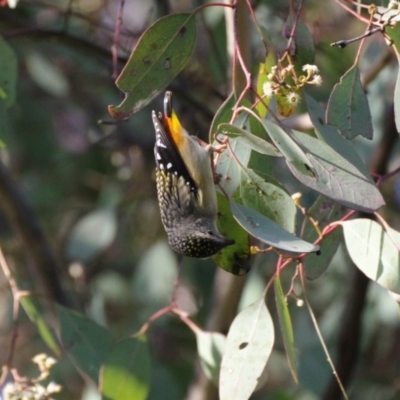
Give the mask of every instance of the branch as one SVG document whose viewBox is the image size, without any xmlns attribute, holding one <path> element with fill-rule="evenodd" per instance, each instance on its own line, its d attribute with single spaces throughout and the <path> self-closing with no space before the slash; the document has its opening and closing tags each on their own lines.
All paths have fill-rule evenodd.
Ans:
<svg viewBox="0 0 400 400">
<path fill-rule="evenodd" d="M 33 211 L 24 198 L 19 189 L 12 180 L 6 167 L 0 161 L 0 204 L 8 221 L 21 240 L 23 247 L 31 258 L 35 271 L 35 275 L 39 280 L 39 286 L 43 294 L 63 305 L 70 305 L 71 303 L 61 285 L 58 274 L 59 268 L 54 254 L 39 224 Z M 23 275 L 30 277 L 29 271 L 24 267 L 19 267 Z"/>
</svg>

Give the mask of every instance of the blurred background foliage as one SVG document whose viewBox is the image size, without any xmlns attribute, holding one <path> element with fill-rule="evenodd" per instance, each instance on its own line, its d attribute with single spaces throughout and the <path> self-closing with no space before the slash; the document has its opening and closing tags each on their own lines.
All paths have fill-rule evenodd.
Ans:
<svg viewBox="0 0 400 400">
<path fill-rule="evenodd" d="M 44 232 L 58 261 L 57 275 L 73 306 L 109 330 L 117 340 L 135 333 L 151 314 L 169 303 L 177 273 L 178 261 L 183 263 L 178 294 L 178 305 L 193 314 L 193 320 L 206 329 L 210 326 L 219 291 L 223 289 L 226 272 L 218 271 L 210 260 L 178 259 L 168 246 L 160 220 L 155 188 L 153 151 L 154 135 L 150 114 L 152 109 L 161 110 L 162 96 L 124 123 L 108 124 L 107 105 L 119 104 L 122 98 L 114 83 L 111 51 L 120 1 L 108 0 L 28 0 L 20 1 L 15 9 L 0 6 L 0 34 L 16 54 L 18 65 L 17 94 L 15 104 L 6 110 L 2 106 L 0 122 L 1 159 Z M 170 87 L 174 93 L 177 112 L 184 126 L 191 132 L 206 140 L 213 115 L 230 92 L 227 65 L 225 22 L 222 8 L 211 7 L 198 15 L 199 40 L 190 63 Z M 360 335 L 361 351 L 349 389 L 352 399 L 400 399 L 400 328 L 397 305 L 383 289 L 372 283 L 365 301 Z M 149 337 L 152 359 L 152 380 L 149 400 L 212 399 L 213 394 L 197 393 L 201 374 L 197 359 L 194 334 L 175 317 L 166 315 L 151 326 Z M 300 385 L 293 384 L 287 364 L 279 330 L 274 350 L 268 363 L 266 383 L 252 398 L 274 400 L 324 398 L 332 374 L 305 308 L 297 307 L 295 298 L 289 302 L 300 361 L 299 369 Z M 344 49 L 332 48 L 329 43 L 362 34 L 365 28 L 333 1 L 307 1 L 300 17 L 314 37 L 317 62 L 324 84 L 314 90 L 313 96 L 325 104 L 333 87 L 353 62 L 357 45 L 351 45 Z M 308 295 L 334 359 L 343 317 L 351 297 L 354 268 L 341 246 L 328 271 L 321 278 L 308 283 Z M 118 71 L 122 68 L 140 35 L 157 18 L 174 12 L 191 10 L 203 1 L 129 0 L 124 4 L 122 29 L 118 41 Z M 389 54 L 387 63 L 367 88 L 374 125 L 374 141 L 355 139 L 356 145 L 367 164 L 381 140 L 393 96 L 397 65 L 394 57 Z M 27 376 L 37 373 L 29 359 L 41 351 L 48 351 L 35 326 L 21 313 L 13 364 Z M 0 215 L 0 240 L 11 267 L 24 268 L 34 282 L 37 277 L 29 252 L 3 209 Z M 275 255 L 258 255 L 251 260 L 252 270 L 246 278 L 228 278 L 243 281 L 239 310 L 259 298 L 276 262 Z M 56 399 L 98 399 L 95 389 L 81 379 L 66 357 L 52 370 L 52 379 L 65 387 Z M 256 0 L 253 5 L 260 24 L 266 27 L 278 49 L 283 43 L 281 32 L 289 11 L 289 0 Z M 1 275 L 1 364 L 5 365 L 12 332 L 12 300 L 6 279 Z M 387 203 L 385 214 L 392 226 L 399 229 L 399 184 L 392 178 L 382 187 Z M 376 35 L 369 38 L 360 66 L 364 74 L 386 50 L 381 36 Z M 276 177 L 292 193 L 305 189 L 281 168 L 279 160 L 275 165 Z M 266 55 L 255 30 L 248 33 L 252 36 L 253 72 Z M 390 167 L 400 164 L 397 139 L 390 155 Z M 284 288 L 288 288 L 294 269 L 289 267 L 282 277 Z M 317 196 L 305 191 L 301 202 L 308 207 Z M 270 311 L 277 320 L 272 297 Z"/>
</svg>

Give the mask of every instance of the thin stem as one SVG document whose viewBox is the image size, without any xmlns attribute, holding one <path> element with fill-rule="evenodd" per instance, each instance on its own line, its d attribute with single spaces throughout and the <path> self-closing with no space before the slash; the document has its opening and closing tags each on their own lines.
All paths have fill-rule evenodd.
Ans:
<svg viewBox="0 0 400 400">
<path fill-rule="evenodd" d="M 123 21 L 123 12 L 124 8 L 125 0 L 121 0 L 119 5 L 118 14 L 118 15 L 115 28 L 113 40 L 113 43 L 111 47 L 112 59 L 113 70 L 112 77 L 113 79 L 117 79 L 118 75 L 118 43 L 120 35 L 120 33 Z"/>
</svg>

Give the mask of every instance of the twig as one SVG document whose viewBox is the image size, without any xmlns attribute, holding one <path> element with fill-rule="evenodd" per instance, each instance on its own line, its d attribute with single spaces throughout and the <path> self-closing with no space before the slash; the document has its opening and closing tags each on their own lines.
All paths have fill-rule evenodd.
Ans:
<svg viewBox="0 0 400 400">
<path fill-rule="evenodd" d="M 124 8 L 125 0 L 120 0 L 119 8 L 118 11 L 118 15 L 115 28 L 113 40 L 113 43 L 111 47 L 112 59 L 113 70 L 112 77 L 114 80 L 117 79 L 118 75 L 118 43 L 121 29 L 123 21 L 123 12 Z"/>
</svg>

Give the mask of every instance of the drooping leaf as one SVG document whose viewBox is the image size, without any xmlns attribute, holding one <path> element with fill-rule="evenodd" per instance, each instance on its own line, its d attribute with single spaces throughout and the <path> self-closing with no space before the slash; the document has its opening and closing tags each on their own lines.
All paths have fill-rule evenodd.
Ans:
<svg viewBox="0 0 400 400">
<path fill-rule="evenodd" d="M 338 129 L 330 125 L 325 122 L 325 111 L 319 103 L 306 93 L 304 96 L 309 114 L 315 129 L 317 137 L 325 142 L 355 167 L 365 176 L 369 176 L 369 172 L 361 158 L 350 141 L 343 137 L 338 131 Z"/>
<path fill-rule="evenodd" d="M 119 106 L 109 106 L 109 113 L 116 118 L 124 118 L 136 112 L 146 105 L 165 88 L 178 74 L 185 66 L 189 60 L 195 45 L 196 37 L 196 25 L 194 13 L 171 14 L 158 20 L 143 33 L 124 68 L 116 82 L 119 89 L 124 92 L 125 98 Z"/>
<path fill-rule="evenodd" d="M 261 176 L 252 170 L 244 167 L 240 171 L 241 178 L 240 191 L 241 203 L 248 208 L 254 209 L 273 221 L 286 230 L 292 233 L 295 231 L 296 216 L 297 210 L 292 198 L 282 186 L 274 179 L 265 175 Z"/>
<path fill-rule="evenodd" d="M 270 156 L 280 157 L 283 155 L 273 145 L 259 137 L 243 129 L 228 123 L 223 123 L 218 126 L 218 132 L 230 137 L 236 138 L 239 143 L 248 147 L 257 152 Z"/>
<path fill-rule="evenodd" d="M 226 150 L 220 155 L 216 169 L 217 176 L 220 176 L 220 183 L 228 196 L 232 197 L 240 185 L 240 170 L 241 166 L 237 162 L 239 159 L 240 164 L 247 167 L 251 153 L 251 149 L 246 146 L 242 146 L 237 139 L 230 139 L 230 149 Z M 231 153 L 231 150 L 234 154 L 234 157 Z"/>
<path fill-rule="evenodd" d="M 365 175 L 356 168 L 324 142 L 301 132 L 292 130 L 293 135 L 302 145 L 307 151 L 307 156 L 310 160 L 318 176 L 317 180 L 308 177 L 298 172 L 298 170 L 288 164 L 293 174 L 300 182 L 313 189 L 347 207 L 366 212 L 372 212 L 385 204 L 382 196 L 380 192 L 369 175 Z"/>
<path fill-rule="evenodd" d="M 15 53 L 5 40 L 1 36 L 0 39 L 0 101 L 4 101 L 6 108 L 14 104 L 16 95 L 17 67 L 17 59 Z"/>
<path fill-rule="evenodd" d="M 217 385 L 218 385 L 219 376 L 222 357 L 224 350 L 226 342 L 226 337 L 220 333 L 216 332 L 206 332 L 201 330 L 196 332 L 197 350 L 203 370 L 208 379 L 209 379 Z"/>
<path fill-rule="evenodd" d="M 222 235 L 236 241 L 233 245 L 228 246 L 212 257 L 213 261 L 221 268 L 235 275 L 245 275 L 249 270 L 247 260 L 250 254 L 249 241 L 248 233 L 237 223 L 232 214 L 229 201 L 225 196 L 218 192 L 217 191 L 218 209 L 218 228 Z"/>
<path fill-rule="evenodd" d="M 146 339 L 142 337 L 136 338 L 128 338 L 116 344 L 106 359 L 101 369 L 100 384 L 100 389 L 102 396 L 102 400 L 146 400 L 149 391 L 150 379 L 150 356 Z"/>
<path fill-rule="evenodd" d="M 105 329 L 81 314 L 61 306 L 57 307 L 60 325 L 60 339 L 64 349 L 71 359 L 74 364 L 80 372 L 89 377 L 95 382 L 98 383 L 100 368 L 114 345 L 113 341 Z"/>
<path fill-rule="evenodd" d="M 393 27 L 386 27 L 385 31 L 393 41 L 393 46 L 399 63 L 400 65 L 400 25 L 397 24 Z M 400 68 L 399 68 L 395 87 L 394 96 L 394 101 L 395 121 L 398 133 L 400 130 Z"/>
<path fill-rule="evenodd" d="M 297 357 L 295 352 L 294 341 L 294 337 L 290 314 L 283 291 L 280 280 L 280 276 L 277 276 L 274 281 L 275 293 L 276 305 L 277 303 L 278 316 L 284 344 L 288 361 L 289 367 L 291 371 L 294 381 L 298 384 L 297 369 Z"/>
<path fill-rule="evenodd" d="M 61 357 L 62 353 L 61 348 L 58 341 L 54 330 L 50 327 L 46 321 L 46 313 L 41 305 L 33 295 L 26 296 L 22 296 L 20 300 L 21 305 L 31 321 L 36 324 L 39 333 L 44 342 L 53 352 L 57 357 Z"/>
<path fill-rule="evenodd" d="M 335 85 L 329 100 L 327 112 L 327 120 L 329 124 L 338 128 L 342 135 L 348 139 L 352 139 L 359 135 L 372 140 L 373 132 L 371 115 L 367 98 L 365 94 L 362 86 L 359 72 L 357 67 L 353 66 L 342 77 L 339 83 Z"/>
<path fill-rule="evenodd" d="M 304 253 L 315 252 L 319 250 L 319 246 L 306 242 L 288 232 L 271 220 L 265 217 L 261 214 L 253 210 L 231 201 L 231 206 L 232 212 L 235 218 L 242 227 L 253 236 L 263 242 L 279 249 L 293 253 Z"/>
<path fill-rule="evenodd" d="M 307 215 L 303 222 L 301 237 L 305 240 L 311 242 L 317 240 L 319 236 L 317 231 L 310 218 L 317 222 L 321 232 L 328 224 L 339 220 L 347 210 L 335 201 L 324 196 L 320 195 L 311 207 L 307 211 Z M 304 258 L 303 265 L 307 279 L 316 279 L 326 271 L 341 241 L 341 233 L 338 228 L 323 239 L 320 245 L 320 255 L 310 254 Z"/>
<path fill-rule="evenodd" d="M 340 222 L 343 228 L 346 247 L 352 260 L 359 269 L 369 278 L 392 292 L 400 294 L 400 255 L 399 251 L 389 236 L 378 223 L 372 220 L 362 218 L 349 221 Z"/>
<path fill-rule="evenodd" d="M 241 400 L 248 399 L 253 392 L 264 369 L 270 355 L 274 341 L 274 329 L 272 319 L 265 304 L 265 300 L 262 298 L 238 314 L 230 327 L 227 338 L 224 355 L 222 359 L 219 386 L 220 400 Z"/>
</svg>

